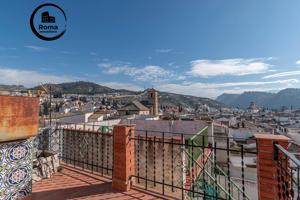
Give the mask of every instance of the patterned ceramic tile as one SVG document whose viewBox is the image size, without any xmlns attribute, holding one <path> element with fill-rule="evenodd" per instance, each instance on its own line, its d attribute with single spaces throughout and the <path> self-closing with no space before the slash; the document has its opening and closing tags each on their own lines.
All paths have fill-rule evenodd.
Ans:
<svg viewBox="0 0 300 200">
<path fill-rule="evenodd" d="M 0 200 L 13 200 L 27 195 L 31 193 L 31 185 L 32 163 L 32 140 L 26 140 L 22 141 L 14 142 L 0 144 Z"/>
</svg>

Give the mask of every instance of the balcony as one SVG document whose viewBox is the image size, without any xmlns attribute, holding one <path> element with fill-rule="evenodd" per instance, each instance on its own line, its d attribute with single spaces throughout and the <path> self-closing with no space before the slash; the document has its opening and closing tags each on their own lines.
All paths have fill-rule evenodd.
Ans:
<svg viewBox="0 0 300 200">
<path fill-rule="evenodd" d="M 300 199 L 299 179 L 300 161 L 296 154 L 289 153 L 292 149 L 288 138 L 280 135 L 258 134 L 250 141 L 251 145 L 235 143 L 232 138 L 223 136 L 218 133 L 222 127 L 216 130 L 206 124 L 199 126 L 195 134 L 175 132 L 169 132 L 158 126 L 154 129 L 139 130 L 133 125 L 97 126 L 90 124 L 63 124 L 53 123 L 51 127 L 40 128 L 39 133 L 33 140 L 27 138 L 36 135 L 37 125 L 37 120 L 32 120 L 29 113 L 21 106 L 16 110 L 8 97 L 2 97 L 3 105 L 17 112 L 4 112 L 1 119 L 3 132 L 6 138 L 0 144 L 0 199 L 19 199 L 23 197 L 32 197 L 36 199 L 87 199 L 142 198 L 197 199 Z M 33 106 L 38 103 L 36 99 L 32 99 L 16 97 L 15 102 L 32 101 L 28 104 Z M 31 181 L 35 179 L 34 175 L 41 175 L 49 178 L 33 183 L 33 195 Z M 32 154 L 37 155 L 39 159 L 32 160 Z M 59 162 L 64 169 L 58 171 Z M 15 118 L 19 123 L 13 123 Z M 32 171 L 32 166 L 36 167 Z"/>
<path fill-rule="evenodd" d="M 54 174 L 51 178 L 33 184 L 33 197 L 37 199 L 158 199 L 258 199 L 264 199 L 271 195 L 276 199 L 299 199 L 299 160 L 287 151 L 288 140 L 284 137 L 269 135 L 259 136 L 253 141 L 257 146 L 258 151 L 250 151 L 242 146 L 232 145 L 231 138 L 213 137 L 204 132 L 193 137 L 179 133 L 173 133 L 145 130 L 137 130 L 132 126 L 122 129 L 125 143 L 116 143 L 120 138 L 115 135 L 123 134 L 108 127 L 83 126 L 72 124 L 60 124 L 53 128 L 46 128 L 38 136 L 35 143 L 37 148 L 57 153 L 63 166 L 63 170 Z M 124 187 L 116 187 L 113 182 L 116 177 L 124 177 Z M 257 166 L 249 165 L 249 158 L 257 161 Z M 125 150 L 129 144 L 133 144 L 127 153 Z M 273 176 L 277 177 L 279 172 L 281 178 L 272 179 Z M 120 172 L 125 169 L 125 175 Z M 126 170 L 127 164 L 130 171 Z M 126 146 L 121 148 L 120 144 Z"/>
</svg>

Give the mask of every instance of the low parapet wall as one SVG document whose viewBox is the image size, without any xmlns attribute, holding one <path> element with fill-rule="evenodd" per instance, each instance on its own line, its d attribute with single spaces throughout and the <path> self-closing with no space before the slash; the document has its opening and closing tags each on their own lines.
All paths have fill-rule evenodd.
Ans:
<svg viewBox="0 0 300 200">
<path fill-rule="evenodd" d="M 28 97 L 9 96 L 0 96 L 0 142 L 5 142 L 28 138 L 37 135 L 38 125 L 39 103 L 39 98 Z"/>
<path fill-rule="evenodd" d="M 32 155 L 33 143 L 31 137 L 37 135 L 38 126 L 39 98 L 12 96 L 0 96 L 0 199 L 19 199 L 26 196 L 30 196 L 31 192 L 32 166 Z"/>
</svg>

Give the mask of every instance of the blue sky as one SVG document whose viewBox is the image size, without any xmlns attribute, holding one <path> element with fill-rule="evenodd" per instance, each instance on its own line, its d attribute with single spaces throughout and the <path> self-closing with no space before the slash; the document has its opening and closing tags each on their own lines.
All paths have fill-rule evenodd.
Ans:
<svg viewBox="0 0 300 200">
<path fill-rule="evenodd" d="M 299 87 L 300 71 L 300 1 L 292 0 L 288 2 L 276 0 L 245 1 L 233 0 L 222 1 L 218 0 L 192 0 L 188 1 L 170 0 L 154 0 L 150 1 L 142 0 L 56 1 L 21 1 L 11 0 L 0 2 L 0 84 L 21 84 L 28 86 L 50 82 L 56 83 L 79 80 L 90 81 L 116 88 L 139 90 L 154 86 L 159 90 L 213 98 L 225 92 L 230 93 L 240 93 L 244 91 L 276 91 L 289 87 Z M 67 16 L 67 31 L 63 37 L 55 41 L 44 41 L 37 38 L 32 32 L 29 25 L 29 18 L 34 9 L 43 2 L 56 4 L 63 8 Z"/>
</svg>

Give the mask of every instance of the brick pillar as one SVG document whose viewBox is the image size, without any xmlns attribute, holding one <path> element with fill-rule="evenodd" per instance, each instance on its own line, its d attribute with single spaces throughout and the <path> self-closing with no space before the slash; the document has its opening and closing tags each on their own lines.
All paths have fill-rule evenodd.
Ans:
<svg viewBox="0 0 300 200">
<path fill-rule="evenodd" d="M 130 190 L 130 184 L 131 186 L 129 179 L 131 175 L 134 175 L 135 171 L 135 155 L 134 140 L 130 140 L 130 137 L 134 137 L 134 133 L 135 125 L 115 125 L 113 131 L 114 142 L 113 146 L 114 150 L 113 149 L 114 154 L 113 165 L 113 174 L 112 187 L 121 191 L 126 191 Z"/>
<path fill-rule="evenodd" d="M 288 143 L 289 138 L 285 136 L 280 135 L 262 134 L 255 134 L 255 138 L 257 139 L 257 161 L 258 193 L 259 200 L 279 200 L 278 193 L 278 180 L 277 161 L 274 160 L 274 143 L 280 144 L 283 148 L 287 149 Z"/>
</svg>

